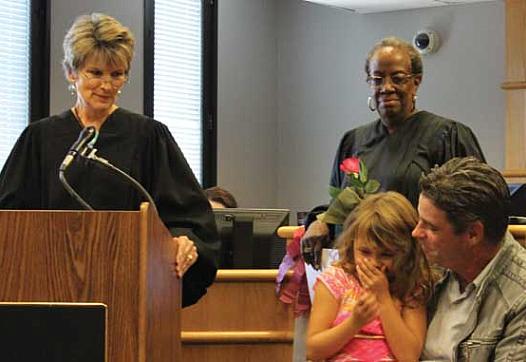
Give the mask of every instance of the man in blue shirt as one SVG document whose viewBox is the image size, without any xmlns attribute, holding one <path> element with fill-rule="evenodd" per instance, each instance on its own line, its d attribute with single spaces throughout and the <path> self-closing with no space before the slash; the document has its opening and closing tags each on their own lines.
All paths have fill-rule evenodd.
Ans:
<svg viewBox="0 0 526 362">
<path fill-rule="evenodd" d="M 443 268 L 443 273 L 435 288 L 434 297 L 429 306 L 429 325 L 422 360 L 445 361 L 526 361 L 526 250 L 507 232 L 510 198 L 508 187 L 501 174 L 490 166 L 472 157 L 453 159 L 434 169 L 420 180 L 421 192 L 418 205 L 419 221 L 412 235 L 420 242 L 430 262 Z"/>
</svg>

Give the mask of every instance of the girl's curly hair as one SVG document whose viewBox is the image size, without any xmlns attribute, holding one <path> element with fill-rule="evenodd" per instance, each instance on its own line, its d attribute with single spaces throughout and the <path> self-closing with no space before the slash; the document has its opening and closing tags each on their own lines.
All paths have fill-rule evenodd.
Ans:
<svg viewBox="0 0 526 362">
<path fill-rule="evenodd" d="M 394 255 L 393 267 L 387 273 L 391 295 L 397 298 L 405 305 L 414 306 L 424 304 L 430 297 L 434 278 L 426 258 L 421 247 L 411 234 L 418 221 L 417 212 L 406 198 L 398 193 L 390 191 L 367 196 L 351 213 L 345 221 L 344 228 L 337 241 L 340 259 L 337 265 L 352 275 L 356 275 L 354 255 L 354 243 L 357 238 L 362 238 L 373 242 L 381 249 L 391 251 Z"/>
</svg>

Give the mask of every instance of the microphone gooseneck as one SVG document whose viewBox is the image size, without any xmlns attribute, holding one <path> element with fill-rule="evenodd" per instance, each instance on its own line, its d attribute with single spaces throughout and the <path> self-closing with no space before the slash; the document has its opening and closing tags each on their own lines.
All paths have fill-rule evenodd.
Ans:
<svg viewBox="0 0 526 362">
<path fill-rule="evenodd" d="M 87 159 L 95 161 L 110 169 L 117 174 L 123 177 L 146 198 L 156 212 L 157 212 L 156 206 L 154 200 L 144 187 L 139 182 L 129 175 L 112 164 L 106 159 L 96 156 L 96 150 L 94 145 L 98 137 L 98 132 L 94 127 L 90 126 L 83 129 L 80 133 L 78 138 L 70 148 L 67 154 L 59 168 L 59 178 L 63 185 L 70 195 L 74 197 L 86 210 L 94 210 L 69 184 L 65 176 L 65 170 L 78 155 Z"/>
<path fill-rule="evenodd" d="M 59 179 L 68 193 L 82 205 L 86 210 L 93 210 L 93 208 L 70 186 L 65 176 L 65 171 L 67 168 L 76 157 L 78 155 L 84 156 L 86 152 L 92 150 L 98 136 L 98 132 L 95 127 L 91 126 L 82 129 L 77 139 L 70 148 L 59 168 Z"/>
<path fill-rule="evenodd" d="M 70 148 L 61 165 L 59 170 L 64 171 L 68 167 L 78 154 L 83 155 L 88 149 L 92 149 L 94 144 L 98 137 L 98 132 L 95 127 L 91 126 L 82 129 L 77 140 L 73 144 Z"/>
<path fill-rule="evenodd" d="M 84 156 L 88 158 L 95 161 L 106 167 L 114 172 L 118 175 L 122 176 L 125 180 L 129 181 L 133 187 L 141 193 L 151 205 L 155 212 L 158 213 L 155 203 L 152 196 L 149 193 L 140 183 L 131 176 L 117 167 L 113 165 L 107 160 L 103 158 L 96 155 L 96 149 L 94 149 L 88 154 Z"/>
</svg>

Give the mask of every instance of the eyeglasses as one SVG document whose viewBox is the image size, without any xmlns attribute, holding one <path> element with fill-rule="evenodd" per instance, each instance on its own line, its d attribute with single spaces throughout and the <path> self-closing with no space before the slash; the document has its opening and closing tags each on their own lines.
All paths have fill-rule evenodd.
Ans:
<svg viewBox="0 0 526 362">
<path fill-rule="evenodd" d="M 80 73 L 83 77 L 93 85 L 98 85 L 106 81 L 110 82 L 114 87 L 118 87 L 122 85 L 126 81 L 128 77 L 127 73 L 121 71 L 117 71 L 113 72 L 108 75 L 104 75 L 103 71 L 95 70 L 87 70 Z"/>
<path fill-rule="evenodd" d="M 396 86 L 400 86 L 406 84 L 409 80 L 415 76 L 415 74 L 396 73 L 396 74 L 384 76 L 377 76 L 373 75 L 367 77 L 367 83 L 372 87 L 381 87 L 386 83 L 386 79 L 389 78 L 391 79 L 391 83 Z"/>
</svg>

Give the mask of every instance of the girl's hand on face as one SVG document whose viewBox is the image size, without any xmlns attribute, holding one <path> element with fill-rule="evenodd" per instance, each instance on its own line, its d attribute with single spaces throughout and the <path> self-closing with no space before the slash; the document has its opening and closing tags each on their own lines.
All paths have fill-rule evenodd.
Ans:
<svg viewBox="0 0 526 362">
<path fill-rule="evenodd" d="M 374 266 L 369 259 L 362 259 L 362 262 L 357 263 L 356 268 L 359 279 L 363 287 L 368 290 L 375 295 L 377 299 L 380 303 L 385 300 L 385 298 L 390 298 L 389 285 L 385 272 L 385 266 L 382 266 L 380 270 Z"/>
<path fill-rule="evenodd" d="M 375 296 L 371 293 L 367 291 L 363 291 L 359 296 L 354 307 L 352 311 L 351 317 L 359 328 L 372 321 L 378 314 L 378 304 Z"/>
</svg>

